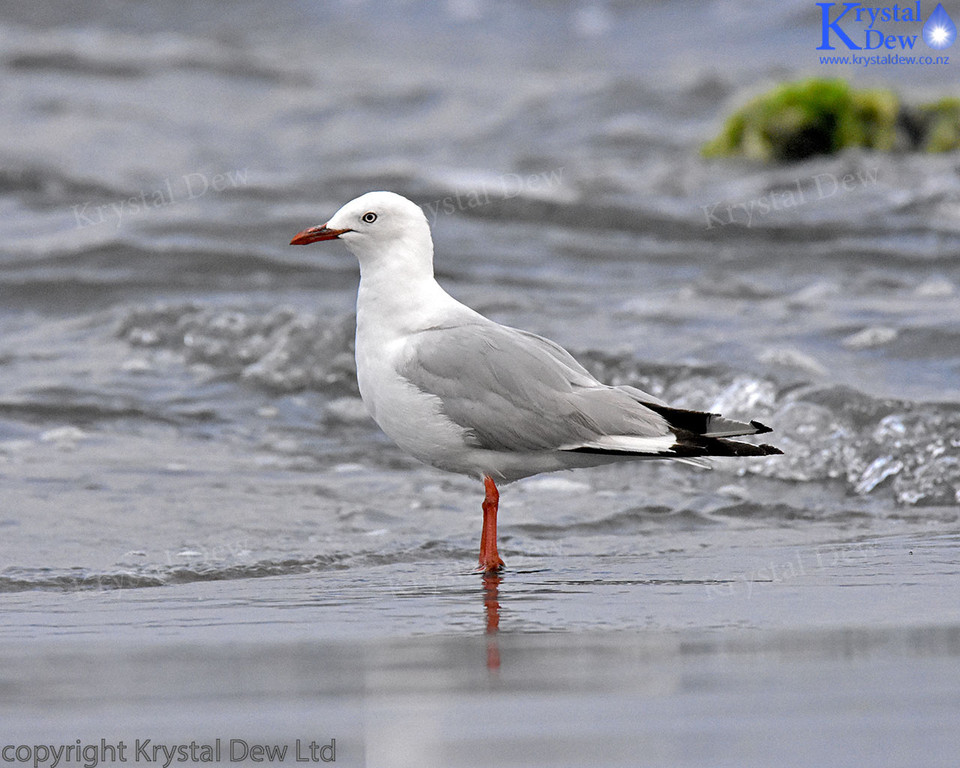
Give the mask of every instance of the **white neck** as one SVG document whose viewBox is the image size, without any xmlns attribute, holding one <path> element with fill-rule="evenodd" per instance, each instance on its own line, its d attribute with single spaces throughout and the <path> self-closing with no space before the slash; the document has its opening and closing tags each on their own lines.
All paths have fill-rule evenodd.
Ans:
<svg viewBox="0 0 960 768">
<path fill-rule="evenodd" d="M 384 341 L 417 332 L 440 322 L 444 313 L 469 310 L 447 294 L 434 278 L 432 259 L 424 259 L 422 254 L 415 255 L 399 246 L 388 254 L 382 254 L 374 263 L 360 255 L 361 277 L 357 300 L 357 336 L 372 336 Z"/>
</svg>

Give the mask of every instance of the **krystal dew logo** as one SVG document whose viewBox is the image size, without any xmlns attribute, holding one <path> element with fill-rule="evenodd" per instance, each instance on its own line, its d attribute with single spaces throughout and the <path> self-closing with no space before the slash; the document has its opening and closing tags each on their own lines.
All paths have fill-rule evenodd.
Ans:
<svg viewBox="0 0 960 768">
<path fill-rule="evenodd" d="M 850 50 L 870 50 L 875 51 L 912 50 L 921 36 L 927 47 L 936 50 L 948 49 L 956 40 L 957 29 L 952 19 L 940 3 L 924 22 L 918 34 L 905 33 L 902 24 L 919 24 L 922 20 L 920 0 L 914 5 L 909 4 L 878 7 L 867 7 L 862 2 L 824 3 L 815 4 L 821 9 L 821 24 L 822 40 L 817 50 L 837 50 L 835 43 Z M 890 24 L 899 23 L 895 31 L 890 29 Z"/>
</svg>

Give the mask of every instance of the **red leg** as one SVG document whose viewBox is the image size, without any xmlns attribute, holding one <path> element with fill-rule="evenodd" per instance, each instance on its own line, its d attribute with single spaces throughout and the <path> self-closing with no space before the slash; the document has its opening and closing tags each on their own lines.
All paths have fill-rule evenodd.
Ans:
<svg viewBox="0 0 960 768">
<path fill-rule="evenodd" d="M 499 494 L 493 479 L 489 476 L 484 476 L 485 498 L 482 506 L 483 512 L 483 521 L 480 547 L 479 568 L 485 572 L 497 572 L 505 566 L 498 553 L 497 544 L 497 516 L 499 500 Z"/>
</svg>

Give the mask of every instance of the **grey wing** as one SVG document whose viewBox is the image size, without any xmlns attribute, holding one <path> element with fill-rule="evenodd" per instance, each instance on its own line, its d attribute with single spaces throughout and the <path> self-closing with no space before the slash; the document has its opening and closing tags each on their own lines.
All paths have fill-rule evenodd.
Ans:
<svg viewBox="0 0 960 768">
<path fill-rule="evenodd" d="M 595 380 L 564 348 L 537 335 L 489 322 L 477 321 L 431 328 L 416 335 L 408 344 L 400 372 L 412 385 L 439 398 L 444 415 L 467 430 L 476 447 L 506 451 L 571 450 L 604 447 L 609 436 L 629 436 L 642 440 L 657 438 L 654 444 L 634 443 L 633 450 L 658 453 L 674 442 L 667 419 L 638 401 L 644 398 L 660 403 L 639 390 L 608 387 Z"/>
</svg>

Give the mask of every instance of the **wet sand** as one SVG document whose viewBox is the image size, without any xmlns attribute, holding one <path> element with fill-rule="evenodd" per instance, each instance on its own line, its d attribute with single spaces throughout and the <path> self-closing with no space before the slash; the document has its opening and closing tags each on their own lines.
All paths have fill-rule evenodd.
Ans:
<svg viewBox="0 0 960 768">
<path fill-rule="evenodd" d="M 131 764 L 145 741 L 201 757 L 219 741 L 221 764 L 256 764 L 254 744 L 273 750 L 274 764 L 320 763 L 323 746 L 339 766 L 584 766 L 954 765 L 960 746 L 955 716 L 960 702 L 960 616 L 955 602 L 957 534 L 933 529 L 821 542 L 802 528 L 732 532 L 693 563 L 672 562 L 668 554 L 518 561 L 499 579 L 485 579 L 448 558 L 401 568 L 395 565 L 251 579 L 204 581 L 148 588 L 5 594 L 0 646 L 3 742 L 13 745 L 96 745 L 101 764 Z M 125 762 L 103 746 L 126 744 Z M 740 555 L 739 572 L 727 567 Z"/>
</svg>

